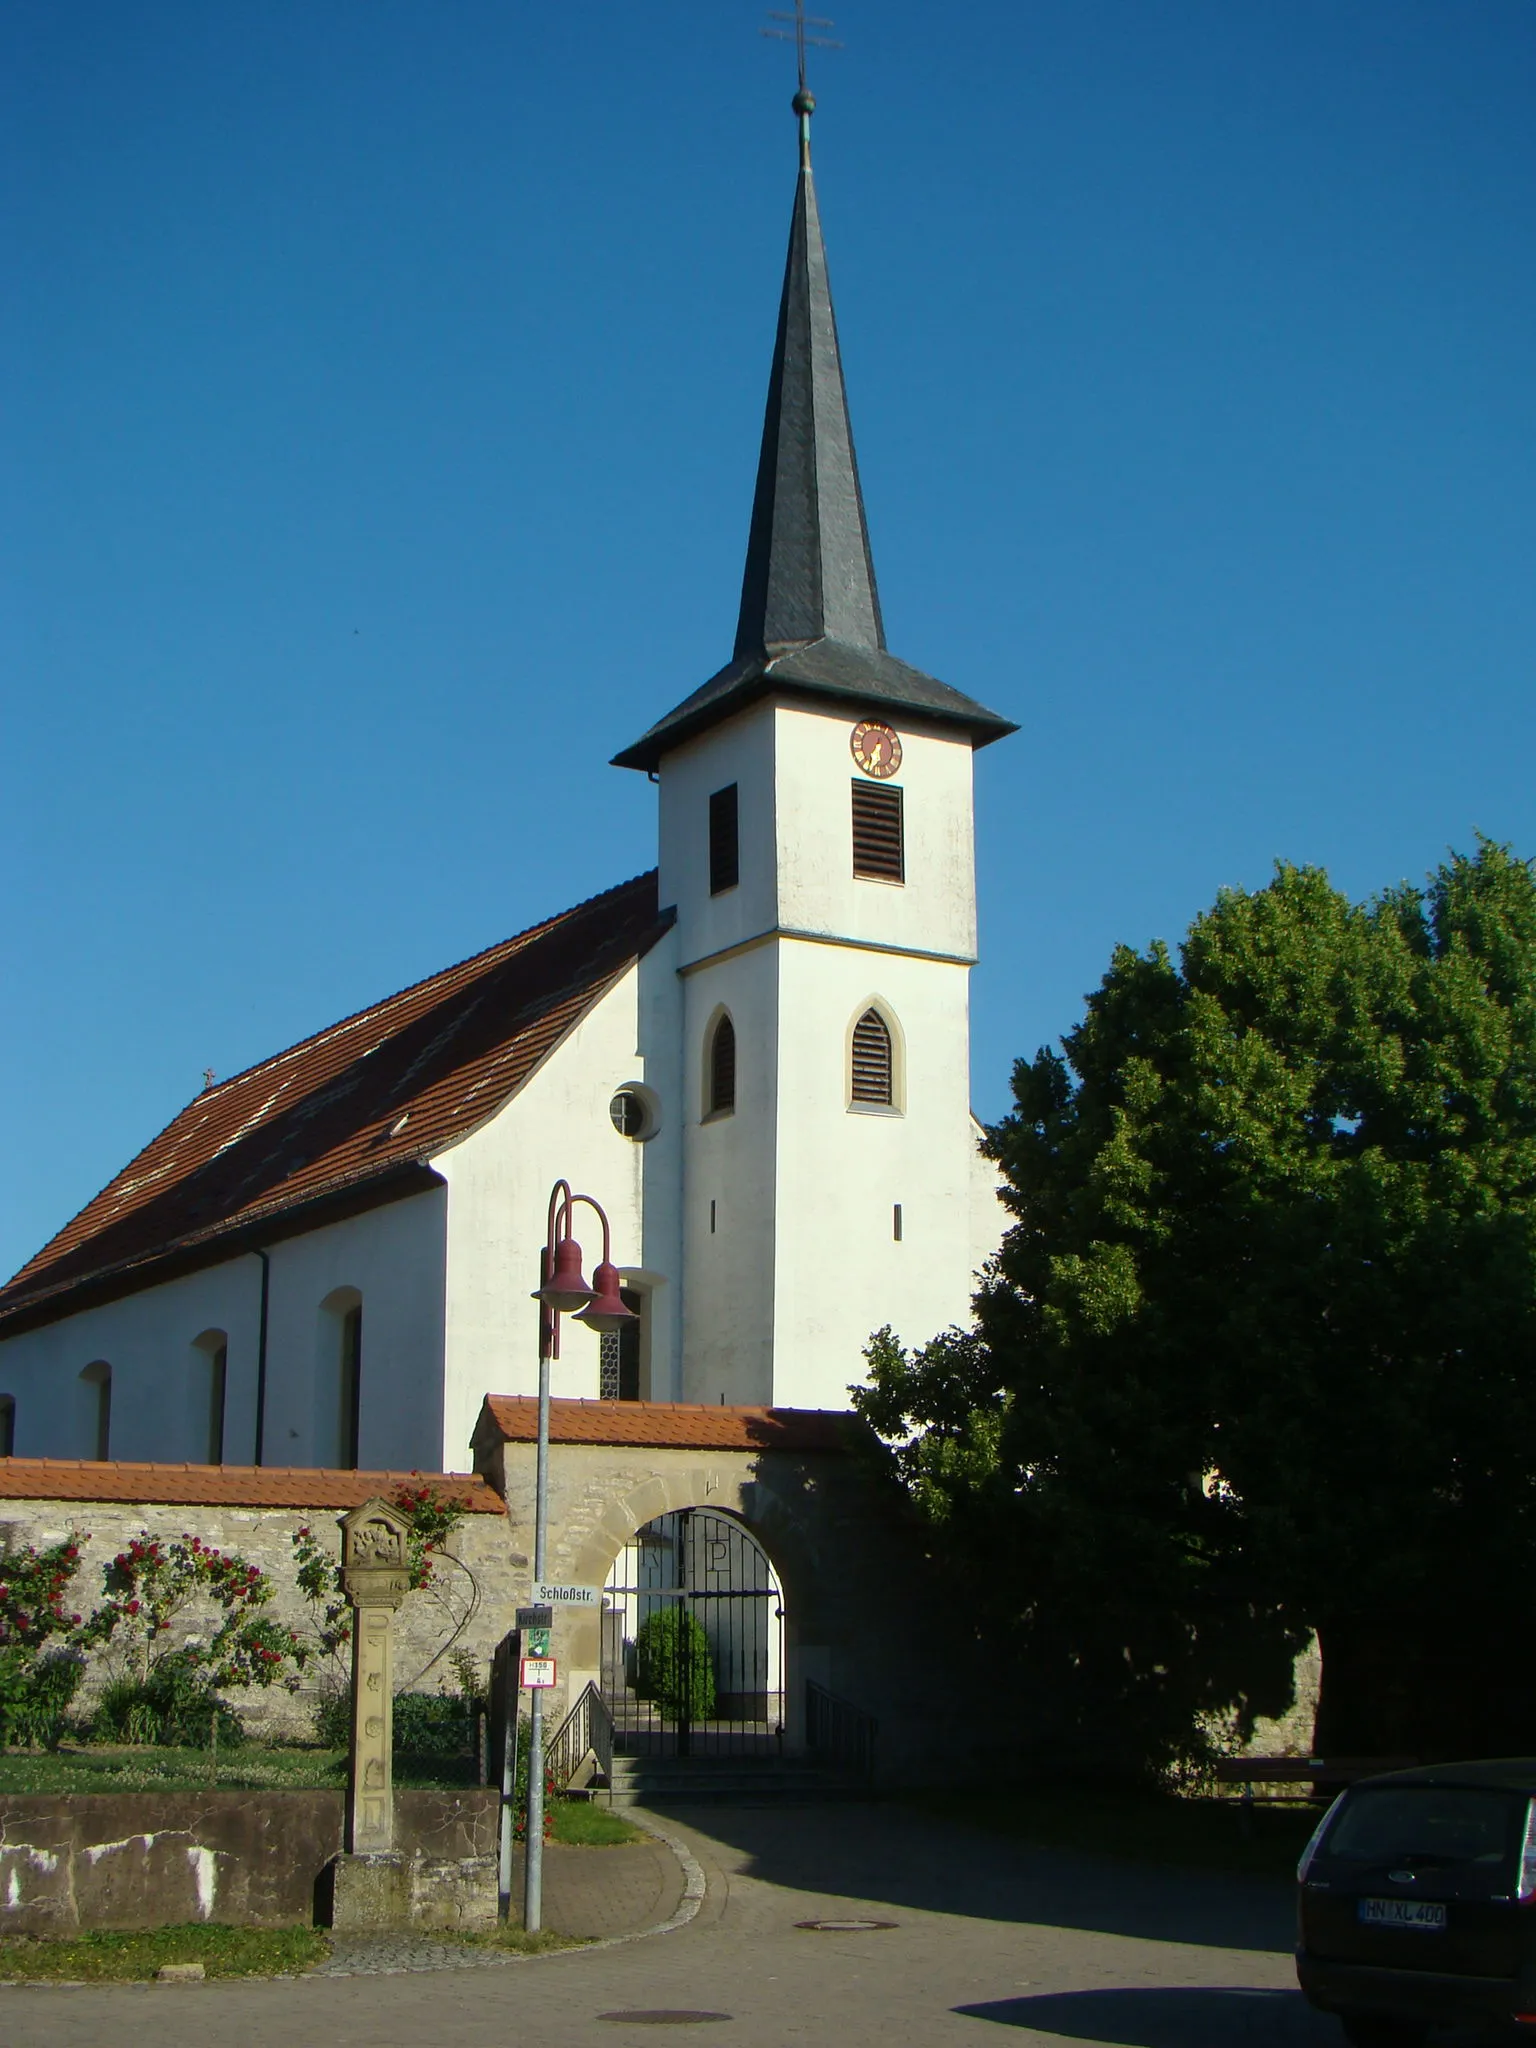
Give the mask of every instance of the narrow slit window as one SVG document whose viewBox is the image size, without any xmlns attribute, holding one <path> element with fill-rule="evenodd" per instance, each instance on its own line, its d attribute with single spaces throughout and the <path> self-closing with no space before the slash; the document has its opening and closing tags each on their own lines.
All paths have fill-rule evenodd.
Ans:
<svg viewBox="0 0 1536 2048">
<path fill-rule="evenodd" d="M 739 877 L 738 786 L 734 783 L 711 794 L 709 801 L 709 844 L 710 894 L 715 895 L 737 886 Z"/>
<path fill-rule="evenodd" d="M 360 1448 L 362 1349 L 363 1311 L 359 1304 L 348 1309 L 342 1317 L 338 1429 L 340 1463 L 344 1469 L 358 1469 Z"/>
<path fill-rule="evenodd" d="M 871 1008 L 860 1017 L 854 1028 L 852 1043 L 851 1099 L 855 1103 L 888 1106 L 892 1105 L 892 1043 L 889 1027 L 877 1010 Z"/>
<path fill-rule="evenodd" d="M 0 1458 L 9 1458 L 14 1455 L 16 1406 L 14 1396 L 0 1396 Z"/>
<path fill-rule="evenodd" d="M 736 1097 L 736 1038 L 731 1018 L 723 1015 L 716 1024 L 710 1043 L 709 1074 L 709 1113 L 713 1116 L 734 1111 Z"/>
<path fill-rule="evenodd" d="M 207 1462 L 213 1466 L 223 1465 L 227 1379 L 227 1343 L 220 1343 L 208 1353 L 208 1425 Z"/>
<path fill-rule="evenodd" d="M 903 884 L 904 880 L 903 789 L 898 785 L 855 780 L 852 785 L 853 876 Z"/>
</svg>

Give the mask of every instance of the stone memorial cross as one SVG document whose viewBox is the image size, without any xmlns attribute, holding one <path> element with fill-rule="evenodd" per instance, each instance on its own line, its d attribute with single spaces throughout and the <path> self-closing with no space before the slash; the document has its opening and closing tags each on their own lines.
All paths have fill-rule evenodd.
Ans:
<svg viewBox="0 0 1536 2048">
<path fill-rule="evenodd" d="M 406 1518 L 381 1498 L 374 1498 L 341 1518 L 343 1588 L 354 1609 L 352 1687 L 352 1723 L 346 1842 L 349 1854 L 389 1853 L 393 1848 L 392 1747 L 392 1619 L 409 1589 Z"/>
</svg>

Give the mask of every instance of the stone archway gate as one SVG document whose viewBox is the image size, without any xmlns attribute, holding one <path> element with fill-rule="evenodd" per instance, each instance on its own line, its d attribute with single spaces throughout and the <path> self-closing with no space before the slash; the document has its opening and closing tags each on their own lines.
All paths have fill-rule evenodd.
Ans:
<svg viewBox="0 0 1536 2048">
<path fill-rule="evenodd" d="M 607 1576 L 601 1617 L 600 1690 L 613 1722 L 615 1751 L 635 1756 L 775 1756 L 783 1751 L 785 1726 L 784 1602 L 781 1585 L 762 1547 L 739 1518 L 697 1505 L 663 1513 L 642 1526 L 619 1552 Z"/>
</svg>

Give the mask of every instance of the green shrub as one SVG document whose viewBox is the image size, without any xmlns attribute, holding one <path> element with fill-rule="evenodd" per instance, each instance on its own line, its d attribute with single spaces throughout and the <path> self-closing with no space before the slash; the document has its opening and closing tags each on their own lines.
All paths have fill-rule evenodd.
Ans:
<svg viewBox="0 0 1536 2048">
<path fill-rule="evenodd" d="M 463 1697 L 450 1694 L 396 1693 L 393 1702 L 393 1753 L 420 1758 L 459 1758 L 471 1754 L 476 1748 L 476 1729 Z M 313 1711 L 317 1740 L 326 1747 L 345 1750 L 349 1747 L 351 1731 L 351 1698 L 346 1688 L 321 1694 Z"/>
<path fill-rule="evenodd" d="M 76 1654 L 65 1650 L 39 1656 L 13 1647 L 0 1652 L 0 1743 L 56 1748 L 66 1729 L 68 1713 L 83 1676 L 83 1660 Z"/>
<path fill-rule="evenodd" d="M 345 1750 L 349 1748 L 351 1727 L 351 1693 L 344 1687 L 321 1691 L 313 1710 L 313 1722 L 316 1739 L 324 1748 Z"/>
<path fill-rule="evenodd" d="M 451 1694 L 396 1693 L 393 1704 L 393 1745 L 395 1752 L 420 1757 L 462 1757 L 472 1747 L 474 1732 L 463 1698 Z"/>
<path fill-rule="evenodd" d="M 669 1603 L 643 1619 L 636 1640 L 636 1692 L 671 1716 L 697 1722 L 708 1719 L 715 1708 L 716 1688 L 709 1642 L 701 1623 L 678 1604 Z"/>
<path fill-rule="evenodd" d="M 170 1653 L 154 1665 L 146 1678 L 120 1677 L 106 1684 L 97 1702 L 92 1732 L 96 1739 L 147 1745 L 209 1747 L 215 1725 L 220 1748 L 236 1748 L 245 1738 L 239 1715 L 216 1694 L 199 1662 L 182 1653 Z"/>
</svg>

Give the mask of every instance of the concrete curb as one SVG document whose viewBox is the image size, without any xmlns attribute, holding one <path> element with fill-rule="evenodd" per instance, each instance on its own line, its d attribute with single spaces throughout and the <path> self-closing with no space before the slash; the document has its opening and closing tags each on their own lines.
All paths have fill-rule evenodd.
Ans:
<svg viewBox="0 0 1536 2048">
<path fill-rule="evenodd" d="M 230 1982 L 334 1982 L 358 1977 L 455 1972 L 468 1968 L 503 1968 L 569 1959 L 669 1933 L 689 1924 L 698 1915 L 708 1894 L 708 1881 L 703 1868 L 680 1836 L 640 1809 L 629 1809 L 624 1816 L 664 1845 L 678 1862 L 684 1881 L 682 1897 L 672 1915 L 650 1927 L 588 1941 L 576 1947 L 528 1955 L 487 1955 L 472 1962 L 420 1965 L 352 1972 L 341 1970 L 322 1975 L 319 1966 L 302 1972 L 224 1980 Z M 0 1981 L 0 1989 L 153 1989 L 152 1981 L 122 1982 L 51 1979 Z"/>
</svg>

